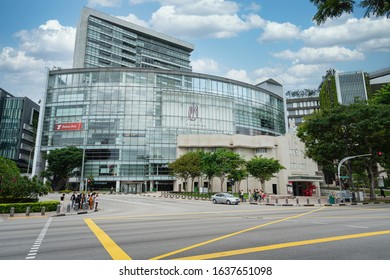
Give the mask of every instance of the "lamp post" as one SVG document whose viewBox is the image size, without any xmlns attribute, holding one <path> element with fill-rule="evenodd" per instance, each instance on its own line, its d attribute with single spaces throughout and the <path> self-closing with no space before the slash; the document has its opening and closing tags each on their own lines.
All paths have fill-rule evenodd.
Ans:
<svg viewBox="0 0 390 280">
<path fill-rule="evenodd" d="M 30 167 L 31 157 L 32 153 L 35 148 L 35 146 L 33 147 L 32 148 L 30 151 L 29 157 L 28 164 L 27 174 L 29 174 Z"/>
<path fill-rule="evenodd" d="M 339 162 L 337 172 L 338 170 L 338 178 L 340 186 L 340 198 L 342 197 L 341 194 L 342 190 L 342 186 L 340 178 L 340 170 L 343 163 L 348 160 L 351 159 L 359 157 L 363 157 L 370 156 L 373 154 L 364 154 L 360 155 L 350 156 L 344 158 Z"/>
<path fill-rule="evenodd" d="M 81 175 L 80 182 L 80 191 L 81 193 L 84 189 L 84 178 L 85 160 L 85 153 L 87 137 L 87 132 L 86 128 L 84 132 L 83 146 L 83 150 L 82 163 L 81 172 L 80 177 Z M 85 189 L 85 196 L 87 193 L 87 189 Z"/>
</svg>

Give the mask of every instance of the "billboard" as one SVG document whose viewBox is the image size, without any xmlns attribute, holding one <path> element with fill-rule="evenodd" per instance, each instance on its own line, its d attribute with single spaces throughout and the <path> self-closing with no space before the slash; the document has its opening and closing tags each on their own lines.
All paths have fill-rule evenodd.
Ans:
<svg viewBox="0 0 390 280">
<path fill-rule="evenodd" d="M 162 126 L 169 127 L 192 129 L 198 129 L 218 132 L 230 134 L 234 132 L 233 103 L 233 99 L 225 96 L 215 96 L 203 94 L 178 92 L 172 92 L 168 91 L 163 93 L 162 98 Z"/>
<path fill-rule="evenodd" d="M 57 131 L 70 131 L 81 130 L 82 128 L 82 124 L 81 122 L 77 122 L 75 123 L 69 123 L 55 124 L 54 126 L 54 130 Z"/>
</svg>

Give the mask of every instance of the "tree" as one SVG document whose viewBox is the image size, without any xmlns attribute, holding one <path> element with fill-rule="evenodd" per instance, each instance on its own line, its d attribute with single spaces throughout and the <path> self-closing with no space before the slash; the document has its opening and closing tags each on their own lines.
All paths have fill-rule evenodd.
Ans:
<svg viewBox="0 0 390 280">
<path fill-rule="evenodd" d="M 52 180 L 53 190 L 59 190 L 64 187 L 67 183 L 72 171 L 76 168 L 80 168 L 82 166 L 83 150 L 79 148 L 73 146 L 69 146 L 69 147 L 53 150 L 46 156 L 48 163 L 47 170 L 42 174 L 46 177 Z"/>
<path fill-rule="evenodd" d="M 13 196 L 13 190 L 17 188 L 17 183 L 18 179 L 20 176 L 20 171 L 15 162 L 9 159 L 0 156 L 0 197 L 4 197 L 2 198 Z"/>
<path fill-rule="evenodd" d="M 28 199 L 36 199 L 39 194 L 47 194 L 48 191 L 41 181 L 39 181 L 36 177 L 29 179 L 28 177 L 20 176 L 20 172 L 15 162 L 6 158 L 0 157 L 0 200 L 9 201 L 22 201 Z"/>
<path fill-rule="evenodd" d="M 371 154 L 371 157 L 359 158 L 355 158 L 351 162 L 360 162 L 364 164 L 370 179 L 370 198 L 375 200 L 375 192 L 376 178 L 382 170 L 378 170 L 378 163 L 385 168 L 389 167 L 388 155 L 390 154 L 390 106 L 386 105 L 369 105 L 362 103 L 358 103 L 347 106 L 341 105 L 328 110 L 318 111 L 309 117 L 298 127 L 297 136 L 305 143 L 306 155 L 319 163 L 323 165 L 336 167 L 342 158 L 349 156 L 365 154 Z"/>
<path fill-rule="evenodd" d="M 221 192 L 223 191 L 223 187 L 224 181 L 227 175 L 232 173 L 233 172 L 237 169 L 244 165 L 245 161 L 242 156 L 228 149 L 224 148 L 221 148 L 216 150 L 213 154 L 213 158 L 215 162 L 215 176 L 219 177 L 219 178 L 221 182 Z"/>
<path fill-rule="evenodd" d="M 191 179 L 190 192 L 194 191 L 193 190 L 193 185 L 195 178 L 201 176 L 202 172 L 201 171 L 201 160 L 199 152 L 188 152 L 169 164 L 168 165 L 171 175 L 175 176 L 182 179 L 186 182 L 190 177 Z"/>
<path fill-rule="evenodd" d="M 371 99 L 369 100 L 370 104 L 379 104 L 390 105 L 390 83 L 388 83 L 384 85 L 372 95 Z"/>
<path fill-rule="evenodd" d="M 246 166 L 247 170 L 251 175 L 259 180 L 261 185 L 261 188 L 264 192 L 265 188 L 265 182 L 269 180 L 276 175 L 273 175 L 281 170 L 286 168 L 280 164 L 278 160 L 271 158 L 265 158 L 260 156 L 256 156 L 247 162 Z"/>
<path fill-rule="evenodd" d="M 228 176 L 228 179 L 234 181 L 234 185 L 236 186 L 236 190 L 234 191 L 238 192 L 240 188 L 240 185 L 242 180 L 248 177 L 248 173 L 245 167 L 244 166 L 238 169 L 232 170 Z"/>
<path fill-rule="evenodd" d="M 206 178 L 209 182 L 209 191 L 213 193 L 213 187 L 212 183 L 213 179 L 216 175 L 217 171 L 217 166 L 216 162 L 214 158 L 215 154 L 211 152 L 207 152 L 201 151 L 199 153 L 201 161 L 201 167 L 202 173 Z"/>
<path fill-rule="evenodd" d="M 360 7 L 366 9 L 365 12 L 364 17 L 369 17 L 372 15 L 378 17 L 385 16 L 390 17 L 390 4 L 388 0 L 362 0 L 358 3 L 353 0 L 310 0 L 317 8 L 317 12 L 312 19 L 318 24 L 322 24 L 329 18 L 333 18 L 341 16 L 344 13 L 352 13 L 355 7 Z"/>
</svg>

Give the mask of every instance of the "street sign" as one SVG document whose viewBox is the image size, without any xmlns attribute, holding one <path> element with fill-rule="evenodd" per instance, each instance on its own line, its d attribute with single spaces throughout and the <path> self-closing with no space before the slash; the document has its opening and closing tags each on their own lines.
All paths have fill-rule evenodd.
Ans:
<svg viewBox="0 0 390 280">
<path fill-rule="evenodd" d="M 350 177 L 348 176 L 340 176 L 341 179 L 348 179 Z"/>
</svg>

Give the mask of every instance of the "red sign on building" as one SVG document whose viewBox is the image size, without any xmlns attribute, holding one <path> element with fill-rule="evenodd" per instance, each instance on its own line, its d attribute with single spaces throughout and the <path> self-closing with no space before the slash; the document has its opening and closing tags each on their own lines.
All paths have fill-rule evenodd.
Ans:
<svg viewBox="0 0 390 280">
<path fill-rule="evenodd" d="M 82 128 L 82 123 L 80 122 L 76 122 L 78 123 L 71 123 L 55 124 L 54 126 L 54 130 L 59 131 L 64 131 L 81 130 Z"/>
</svg>

